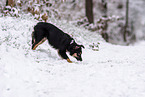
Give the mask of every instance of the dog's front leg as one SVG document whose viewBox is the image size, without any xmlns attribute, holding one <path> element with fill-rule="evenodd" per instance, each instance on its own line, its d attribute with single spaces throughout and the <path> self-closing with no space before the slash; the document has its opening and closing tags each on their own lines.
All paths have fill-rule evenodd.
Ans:
<svg viewBox="0 0 145 97">
<path fill-rule="evenodd" d="M 60 56 L 64 59 L 66 59 L 69 63 L 73 63 L 72 62 L 68 57 L 66 53 L 66 50 L 59 50 L 58 52 Z"/>
</svg>

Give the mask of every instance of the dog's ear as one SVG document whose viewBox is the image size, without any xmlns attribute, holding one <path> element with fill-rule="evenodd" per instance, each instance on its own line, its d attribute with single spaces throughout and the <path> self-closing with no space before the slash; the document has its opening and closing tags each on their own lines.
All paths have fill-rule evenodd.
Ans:
<svg viewBox="0 0 145 97">
<path fill-rule="evenodd" d="M 85 48 L 83 45 L 80 45 L 80 47 Z"/>
<path fill-rule="evenodd" d="M 76 49 L 80 48 L 80 46 L 75 46 L 75 50 Z"/>
<path fill-rule="evenodd" d="M 82 48 L 86 48 L 82 45 L 78 45 L 80 46 L 75 46 L 75 49 L 78 49 L 82 47 Z"/>
</svg>

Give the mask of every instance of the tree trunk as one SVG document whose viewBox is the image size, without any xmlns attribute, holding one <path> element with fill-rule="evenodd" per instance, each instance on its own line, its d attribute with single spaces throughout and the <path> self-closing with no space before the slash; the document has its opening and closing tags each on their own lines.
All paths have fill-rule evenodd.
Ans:
<svg viewBox="0 0 145 97">
<path fill-rule="evenodd" d="M 15 5 L 15 0 L 7 0 L 6 2 L 6 6 L 9 6 L 14 7 Z"/>
<path fill-rule="evenodd" d="M 86 0 L 85 3 L 86 12 L 86 16 L 89 22 L 90 23 L 94 23 L 93 12 L 93 0 Z"/>
<path fill-rule="evenodd" d="M 102 9 L 103 15 L 103 17 L 107 17 L 107 9 L 108 11 L 107 5 L 107 1 L 106 0 L 102 0 L 102 4 L 103 10 Z"/>
<path fill-rule="evenodd" d="M 128 30 L 126 29 L 128 29 L 128 25 L 129 15 L 129 0 L 126 0 L 126 20 L 124 29 L 123 38 L 125 43 L 127 41 L 126 36 Z"/>
<path fill-rule="evenodd" d="M 101 32 L 102 37 L 106 40 L 107 43 L 109 39 L 109 37 L 107 32 L 108 26 L 108 25 L 107 21 L 104 21 L 104 26 L 102 30 L 102 34 Z M 103 14 L 102 17 L 107 18 L 108 17 L 107 12 L 108 8 L 107 7 L 107 1 L 106 0 L 102 0 L 102 4 L 103 10 L 102 9 Z"/>
</svg>

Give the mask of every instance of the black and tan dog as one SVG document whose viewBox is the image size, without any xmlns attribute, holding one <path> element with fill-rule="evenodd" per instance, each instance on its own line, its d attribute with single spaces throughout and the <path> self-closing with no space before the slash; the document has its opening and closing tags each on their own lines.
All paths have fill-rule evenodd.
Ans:
<svg viewBox="0 0 145 97">
<path fill-rule="evenodd" d="M 56 49 L 58 49 L 58 52 L 60 56 L 64 59 L 65 59 L 69 62 L 72 63 L 72 62 L 68 57 L 66 53 L 67 50 L 69 52 L 71 56 L 75 57 L 78 61 L 82 61 L 82 56 L 81 58 L 82 50 L 82 46 L 84 49 L 84 46 L 82 45 L 78 45 L 72 37 L 65 33 L 61 30 L 52 24 L 43 22 L 39 22 L 34 28 L 34 32 L 32 34 L 32 49 L 35 50 L 37 46 L 41 44 L 46 40 L 48 40 L 50 45 L 54 47 Z"/>
</svg>

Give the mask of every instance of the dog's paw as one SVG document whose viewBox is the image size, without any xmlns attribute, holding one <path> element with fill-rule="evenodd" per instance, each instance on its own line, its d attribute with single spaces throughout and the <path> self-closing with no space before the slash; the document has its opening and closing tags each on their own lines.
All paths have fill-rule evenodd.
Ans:
<svg viewBox="0 0 145 97">
<path fill-rule="evenodd" d="M 71 63 L 73 62 L 69 59 L 66 60 L 70 63 Z"/>
</svg>

